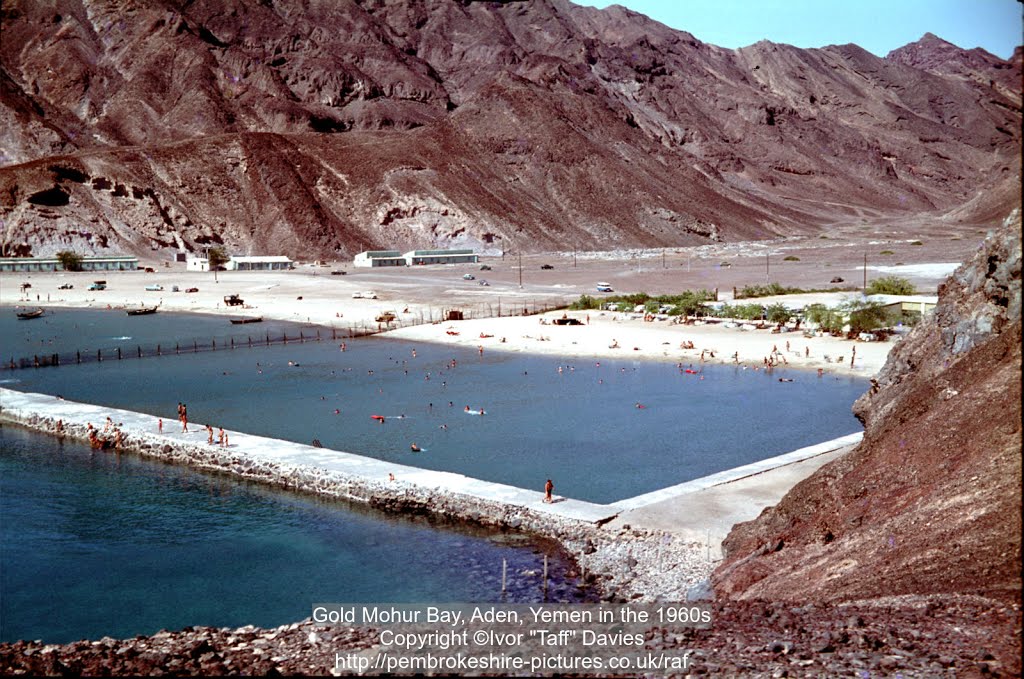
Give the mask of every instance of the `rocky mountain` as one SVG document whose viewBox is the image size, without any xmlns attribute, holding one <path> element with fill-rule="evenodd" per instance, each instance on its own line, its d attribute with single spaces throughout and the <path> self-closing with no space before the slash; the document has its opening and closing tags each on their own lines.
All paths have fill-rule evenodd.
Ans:
<svg viewBox="0 0 1024 679">
<path fill-rule="evenodd" d="M 1019 606 L 1021 593 L 1021 220 L 1019 210 L 941 287 L 937 310 L 895 347 L 871 388 L 855 405 L 854 412 L 865 424 L 865 438 L 853 452 L 821 468 L 754 521 L 735 526 L 724 544 L 728 556 L 713 578 L 716 591 L 725 598 L 823 602 L 839 602 L 914 595 L 981 596 Z"/>
<path fill-rule="evenodd" d="M 49 0 L 13 1 L 0 8 L 0 209 L 5 253 L 42 254 L 70 247 L 85 251 L 122 250 L 155 256 L 221 242 L 240 252 L 281 252 L 300 257 L 347 255 L 369 247 L 467 246 L 495 251 L 680 245 L 814 232 L 827 224 L 957 211 L 955 219 L 984 223 L 1019 202 L 1021 62 L 958 48 L 930 35 L 881 59 L 852 44 L 807 50 L 764 42 L 737 50 L 721 49 L 617 6 L 600 11 L 559 0 L 506 2 L 363 0 L 311 3 L 298 0 Z"/>
</svg>

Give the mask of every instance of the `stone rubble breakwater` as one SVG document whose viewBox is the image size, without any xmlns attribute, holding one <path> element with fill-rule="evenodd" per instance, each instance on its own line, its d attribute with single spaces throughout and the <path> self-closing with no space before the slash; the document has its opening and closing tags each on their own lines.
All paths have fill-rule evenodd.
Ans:
<svg viewBox="0 0 1024 679">
<path fill-rule="evenodd" d="M 424 470 L 292 442 L 228 432 L 230 447 L 206 443 L 203 423 L 190 423 L 194 433 L 185 435 L 178 432 L 179 422 L 165 420 L 163 433 L 158 432 L 157 416 L 65 400 L 58 397 L 0 389 L 0 421 L 42 432 L 88 442 L 89 423 L 100 428 L 109 416 L 121 430 L 121 448 L 104 454 L 127 452 L 208 472 L 229 474 L 241 479 L 303 493 L 364 504 L 386 511 L 427 514 L 454 521 L 465 521 L 492 528 L 530 533 L 558 540 L 578 566 L 583 583 L 596 589 L 605 601 L 685 601 L 688 593 L 707 579 L 714 565 L 707 557 L 706 546 L 667 532 L 633 528 L 627 525 L 612 530 L 602 525 L 617 514 L 616 508 L 567 500 L 553 504 L 542 504 L 542 493 L 482 482 L 456 474 Z M 326 468 L 322 465 L 336 465 L 339 457 L 355 472 Z M 394 470 L 396 480 L 388 480 L 389 470 Z"/>
</svg>

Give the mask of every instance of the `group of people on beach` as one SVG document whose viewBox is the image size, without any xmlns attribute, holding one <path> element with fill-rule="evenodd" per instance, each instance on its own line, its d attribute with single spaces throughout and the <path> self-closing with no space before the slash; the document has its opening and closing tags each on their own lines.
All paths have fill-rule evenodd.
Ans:
<svg viewBox="0 0 1024 679">
<path fill-rule="evenodd" d="M 115 425 L 109 415 L 101 433 L 92 423 L 87 423 L 87 436 L 91 448 L 97 450 L 104 450 L 112 448 L 119 450 L 123 447 L 124 441 L 123 434 L 120 428 L 120 424 Z M 63 431 L 63 423 L 62 420 L 58 422 L 59 431 Z"/>
</svg>

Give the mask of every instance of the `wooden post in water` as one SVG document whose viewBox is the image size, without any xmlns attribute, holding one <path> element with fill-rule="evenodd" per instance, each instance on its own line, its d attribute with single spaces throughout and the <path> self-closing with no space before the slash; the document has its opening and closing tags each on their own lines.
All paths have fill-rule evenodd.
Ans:
<svg viewBox="0 0 1024 679">
<path fill-rule="evenodd" d="M 212 344 L 212 350 L 215 351 L 216 349 L 216 343 L 215 338 L 211 340 Z"/>
<path fill-rule="evenodd" d="M 138 358 L 141 358 L 142 357 L 141 346 L 139 345 L 137 345 L 137 352 Z"/>
<path fill-rule="evenodd" d="M 234 339 L 232 336 L 230 339 L 230 348 L 233 350 L 235 347 Z"/>
<path fill-rule="evenodd" d="M 77 363 L 81 364 L 81 356 L 80 351 L 76 350 L 76 359 Z M 12 365 L 13 363 L 13 358 L 12 360 Z"/>
<path fill-rule="evenodd" d="M 251 336 L 247 336 L 249 349 L 250 348 L 252 347 L 252 341 Z"/>
<path fill-rule="evenodd" d="M 502 570 L 501 591 L 503 594 L 506 592 L 507 570 L 507 560 L 503 558 L 502 563 Z"/>
<path fill-rule="evenodd" d="M 159 343 L 157 346 L 157 356 L 161 356 L 162 355 L 161 351 L 161 347 Z"/>
<path fill-rule="evenodd" d="M 122 360 L 121 349 L 120 347 L 117 347 L 117 356 L 118 360 Z"/>
<path fill-rule="evenodd" d="M 102 358 L 101 351 L 99 348 L 97 351 L 97 360 L 98 362 L 102 362 Z"/>
<path fill-rule="evenodd" d="M 194 339 L 194 353 L 197 353 L 198 351 L 198 347 L 197 340 Z"/>
</svg>

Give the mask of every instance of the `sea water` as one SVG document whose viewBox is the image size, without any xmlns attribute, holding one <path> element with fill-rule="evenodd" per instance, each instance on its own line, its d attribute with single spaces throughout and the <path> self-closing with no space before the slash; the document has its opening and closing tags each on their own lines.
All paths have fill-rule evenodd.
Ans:
<svg viewBox="0 0 1024 679">
<path fill-rule="evenodd" d="M 167 429 L 177 427 L 176 403 L 185 402 L 191 422 L 309 444 L 316 440 L 325 447 L 430 469 L 443 470 L 541 491 L 547 478 L 553 478 L 558 495 L 607 504 L 861 430 L 849 407 L 868 385 L 863 379 L 778 369 L 770 373 L 741 367 L 622 359 L 606 360 L 523 355 L 376 338 L 353 340 L 315 342 L 1 372 L 7 387 L 163 416 Z M 159 314 L 129 319 L 134 323 L 159 322 L 165 340 L 206 334 L 225 325 L 225 320 Z M 64 311 L 39 328 L 56 344 L 70 343 L 86 322 L 83 312 Z M 18 345 L 38 343 L 28 320 L 15 327 Z M 125 323 L 124 313 L 110 313 L 111 323 Z M 86 319 L 102 328 L 102 316 Z M 119 325 L 109 328 L 111 335 L 124 332 Z"/>
<path fill-rule="evenodd" d="M 0 438 L 0 641 L 39 639 L 51 644 L 107 635 L 120 638 L 189 626 L 277 626 L 309 617 L 313 602 L 388 603 L 496 602 L 528 603 L 546 600 L 540 577 L 545 555 L 549 558 L 548 601 L 581 601 L 585 595 L 566 572 L 571 565 L 553 543 L 424 518 L 389 515 L 359 506 L 320 500 L 124 454 L 96 452 L 83 445 L 3 425 Z M 502 560 L 508 562 L 508 593 L 501 595 Z"/>
</svg>

